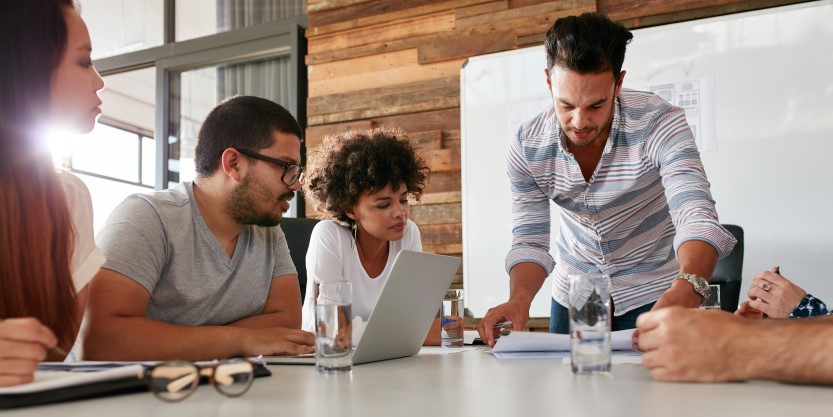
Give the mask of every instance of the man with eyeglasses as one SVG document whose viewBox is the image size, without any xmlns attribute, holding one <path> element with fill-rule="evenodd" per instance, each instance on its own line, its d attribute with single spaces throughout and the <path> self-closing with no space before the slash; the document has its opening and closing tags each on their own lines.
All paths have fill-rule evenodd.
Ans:
<svg viewBox="0 0 833 417">
<path fill-rule="evenodd" d="M 293 116 L 280 105 L 258 97 L 240 96 L 223 101 L 209 113 L 199 133 L 195 156 L 197 179 L 168 190 L 130 196 L 113 211 L 97 240 L 108 260 L 91 283 L 87 331 L 84 338 L 83 359 L 114 360 L 205 360 L 230 357 L 313 352 L 314 335 L 300 330 L 301 320 L 300 287 L 283 232 L 277 227 L 301 183 L 301 127 Z"/>
</svg>

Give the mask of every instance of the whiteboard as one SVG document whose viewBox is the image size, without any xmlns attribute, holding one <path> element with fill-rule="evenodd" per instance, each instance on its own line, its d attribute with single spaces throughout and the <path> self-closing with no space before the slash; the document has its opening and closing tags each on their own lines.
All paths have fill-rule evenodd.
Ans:
<svg viewBox="0 0 833 417">
<path fill-rule="evenodd" d="M 833 220 L 828 213 L 833 211 L 833 76 L 833 1 L 828 0 L 636 30 L 626 53 L 624 87 L 706 78 L 714 78 L 717 150 L 701 153 L 721 222 L 741 225 L 746 233 L 742 299 L 755 275 L 778 264 L 783 274 L 818 297 L 833 302 L 833 280 L 829 260 L 833 258 Z M 468 308 L 479 318 L 491 307 L 508 300 L 509 280 L 503 264 L 511 244 L 511 207 L 509 185 L 505 171 L 508 142 L 519 123 L 518 117 L 550 101 L 545 81 L 546 56 L 542 46 L 469 58 L 461 71 L 462 175 L 464 282 Z M 551 285 L 549 277 L 531 306 L 530 317 L 549 317 Z M 558 222 L 554 218 L 552 238 L 554 243 Z"/>
</svg>

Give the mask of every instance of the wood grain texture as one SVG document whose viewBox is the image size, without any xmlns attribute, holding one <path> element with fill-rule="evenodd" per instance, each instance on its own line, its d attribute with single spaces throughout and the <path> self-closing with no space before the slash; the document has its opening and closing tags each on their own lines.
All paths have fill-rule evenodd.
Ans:
<svg viewBox="0 0 833 417">
<path fill-rule="evenodd" d="M 309 97 L 307 103 L 307 112 L 309 116 L 309 123 L 315 125 L 399 114 L 459 107 L 459 76 L 454 76 L 369 89 L 348 93 L 342 93 Z"/>
<path fill-rule="evenodd" d="M 422 237 L 422 241 L 423 245 L 442 245 L 457 244 L 461 242 L 462 224 L 453 224 L 419 225 Z"/>
<path fill-rule="evenodd" d="M 624 17 L 616 19 L 629 28 L 640 28 L 700 19 L 767 8 L 806 2 L 811 0 L 764 0 L 750 1 L 746 0 L 727 4 L 690 9 L 686 9 L 665 13 L 642 16 L 630 17 Z"/>
<path fill-rule="evenodd" d="M 465 58 L 476 55 L 515 49 L 517 45 L 517 36 L 514 30 L 481 33 L 473 31 L 466 35 L 461 35 L 453 31 L 444 36 L 438 36 L 432 43 L 421 46 L 418 50 L 418 63 L 425 64 L 459 58 Z"/>
<path fill-rule="evenodd" d="M 410 218 L 419 225 L 461 223 L 461 203 L 449 203 L 447 204 L 429 204 L 415 205 L 411 207 L 411 211 Z"/>
<path fill-rule="evenodd" d="M 697 10 L 701 11 L 699 18 L 737 12 L 804 2 L 808 0 L 672 0 L 598 0 L 598 11 L 607 15 L 612 19 L 619 20 L 636 19 L 636 23 L 647 17 L 666 14 L 671 15 L 678 15 Z M 639 28 L 645 26 L 638 23 Z M 661 23 L 670 23 L 669 20 Z"/>
<path fill-rule="evenodd" d="M 325 136 L 336 134 L 342 131 L 355 129 L 362 130 L 370 129 L 375 126 L 373 120 L 352 120 L 347 122 L 334 124 L 311 126 L 306 129 L 305 136 L 305 145 L 307 149 L 314 148 L 320 145 Z"/>
<path fill-rule="evenodd" d="M 453 203 L 458 203 L 462 201 L 461 191 L 449 191 L 445 192 L 439 192 L 427 194 L 423 194 L 421 200 L 421 204 L 426 205 L 432 204 Z"/>
<path fill-rule="evenodd" d="M 338 0 L 329 5 L 316 4 L 314 9 L 308 8 L 308 26 L 311 28 L 334 24 L 342 22 L 356 21 L 379 15 L 387 15 L 402 11 L 407 14 L 409 10 L 418 8 L 435 3 L 442 3 L 442 0 L 412 0 L 402 1 L 398 0 L 394 1 L 388 0 Z M 388 21 L 398 18 L 392 16 Z"/>
<path fill-rule="evenodd" d="M 308 37 L 312 37 L 385 23 L 400 19 L 409 18 L 451 10 L 458 11 L 464 9 L 476 9 L 480 3 L 494 3 L 494 0 L 449 0 L 443 1 L 433 0 L 408 4 L 404 2 L 392 2 L 388 0 L 377 0 L 363 5 L 362 10 L 340 10 L 338 19 L 343 19 L 337 22 L 330 19 L 326 20 L 321 18 L 320 14 L 315 14 L 308 19 Z M 369 7 L 378 5 L 378 3 L 384 3 L 382 7 Z M 352 18 L 345 16 L 349 13 L 354 13 Z"/>
<path fill-rule="evenodd" d="M 341 32 L 308 38 L 308 54 L 315 54 L 331 50 L 349 48 L 357 46 L 389 41 L 431 33 L 435 33 L 453 30 L 455 23 L 454 11 L 448 11 L 412 18 L 402 19 L 365 28 L 353 29 Z"/>
<path fill-rule="evenodd" d="M 432 173 L 426 186 L 424 191 L 428 193 L 445 192 L 449 190 L 461 190 L 461 176 L 459 171 L 448 171 L 446 172 L 442 172 Z"/>
<path fill-rule="evenodd" d="M 465 59 L 457 59 L 449 61 L 437 62 L 421 66 L 417 61 L 396 67 L 341 77 L 309 82 L 309 97 L 354 92 L 370 89 L 427 80 L 458 76 L 463 63 Z"/>
<path fill-rule="evenodd" d="M 509 8 L 509 0 L 501 0 L 499 1 L 492 1 L 485 3 L 464 7 L 459 7 L 455 9 L 456 18 L 458 19 L 468 17 L 484 14 L 489 14 L 505 10 Z"/>
</svg>

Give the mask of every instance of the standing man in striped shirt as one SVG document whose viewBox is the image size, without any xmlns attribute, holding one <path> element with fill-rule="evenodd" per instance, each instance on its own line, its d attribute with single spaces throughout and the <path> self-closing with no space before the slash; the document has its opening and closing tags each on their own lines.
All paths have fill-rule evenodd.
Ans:
<svg viewBox="0 0 833 417">
<path fill-rule="evenodd" d="M 695 141 L 681 108 L 675 107 L 653 94 L 623 89 L 625 49 L 634 36 L 622 25 L 594 12 L 558 19 L 547 34 L 545 43 L 547 54 L 546 82 L 553 99 L 553 106 L 521 126 L 510 144 L 508 166 L 513 202 L 513 243 L 505 263 L 510 276 L 510 300 L 489 310 L 478 326 L 481 339 L 493 346 L 496 322 L 511 320 L 516 331 L 528 322 L 530 303 L 548 275 L 554 272 L 550 332 L 568 333 L 568 274 L 600 272 L 611 276 L 613 309 L 613 330 L 634 328 L 639 313 L 670 306 L 697 307 L 702 302 L 717 260 L 731 251 L 736 240 L 720 225 Z M 550 200 L 560 206 L 560 226 L 553 258 L 550 252 Z"/>
</svg>

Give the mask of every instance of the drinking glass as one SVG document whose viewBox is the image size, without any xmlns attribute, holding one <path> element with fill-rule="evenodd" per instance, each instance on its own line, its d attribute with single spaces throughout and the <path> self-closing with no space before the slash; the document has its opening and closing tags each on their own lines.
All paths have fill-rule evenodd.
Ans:
<svg viewBox="0 0 833 417">
<path fill-rule="evenodd" d="M 464 311 L 463 294 L 461 290 L 453 289 L 447 291 L 442 302 L 441 321 L 441 347 L 463 347 L 464 343 Z"/>
<path fill-rule="evenodd" d="M 316 368 L 319 372 L 328 373 L 350 372 L 352 368 L 352 290 L 350 281 L 316 282 L 315 315 L 316 347 Z"/>
<path fill-rule="evenodd" d="M 720 285 L 710 285 L 710 295 L 708 298 L 704 299 L 700 306 L 700 309 L 720 309 Z"/>
<path fill-rule="evenodd" d="M 569 319 L 570 331 L 572 372 L 579 374 L 606 373 L 610 371 L 611 361 L 611 322 L 610 279 L 608 275 L 600 274 L 577 274 L 569 276 L 570 283 L 569 292 Z"/>
</svg>

